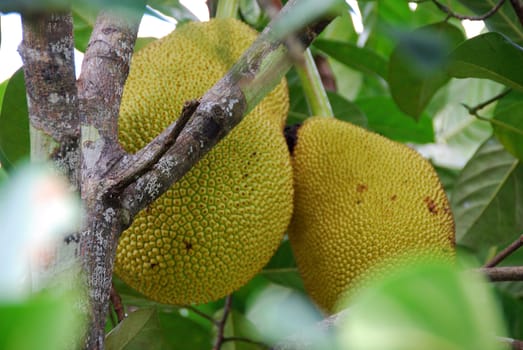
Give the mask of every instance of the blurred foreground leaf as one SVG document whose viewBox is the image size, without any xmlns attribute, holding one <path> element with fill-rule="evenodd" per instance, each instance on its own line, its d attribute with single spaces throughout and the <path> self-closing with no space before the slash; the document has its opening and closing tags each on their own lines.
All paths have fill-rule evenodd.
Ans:
<svg viewBox="0 0 523 350">
<path fill-rule="evenodd" d="M 14 303 L 7 303 L 0 301 L 0 349 L 5 350 L 62 350 L 76 349 L 80 344 L 82 340 L 84 321 L 80 315 L 80 310 L 78 306 L 78 294 L 73 291 L 65 292 L 54 290 L 41 292 L 32 296 L 26 300 Z"/>
<path fill-rule="evenodd" d="M 500 313 L 489 287 L 485 281 L 473 272 L 460 272 L 448 263 L 427 262 L 400 270 L 379 281 L 354 300 L 353 299 L 340 335 L 346 349 L 359 350 L 494 350 L 506 349 L 496 337 L 505 335 Z"/>
</svg>

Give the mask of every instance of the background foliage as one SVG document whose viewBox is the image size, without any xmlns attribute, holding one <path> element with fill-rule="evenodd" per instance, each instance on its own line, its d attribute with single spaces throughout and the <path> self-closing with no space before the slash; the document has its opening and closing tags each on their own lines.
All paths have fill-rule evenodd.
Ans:
<svg viewBox="0 0 523 350">
<path fill-rule="evenodd" d="M 362 28 L 355 26 L 349 12 L 336 19 L 312 45 L 312 52 L 329 63 L 337 87 L 328 96 L 336 117 L 360 125 L 394 140 L 410 145 L 428 157 L 436 167 L 449 196 L 455 217 L 459 255 L 479 266 L 521 235 L 523 223 L 523 106 L 523 28 L 508 0 L 494 15 L 484 19 L 486 27 L 478 36 L 468 38 L 461 20 L 450 17 L 430 0 L 415 4 L 402 0 L 392 1 L 358 1 Z M 107 349 L 154 349 L 209 349 L 216 335 L 216 325 L 228 311 L 224 332 L 225 339 L 242 338 L 237 341 L 226 341 L 221 349 L 257 349 L 265 347 L 256 342 L 270 342 L 303 329 L 322 319 L 322 314 L 308 302 L 288 243 L 285 239 L 273 258 L 259 274 L 233 295 L 231 307 L 224 308 L 225 300 L 185 307 L 161 305 L 147 300 L 115 278 L 115 285 L 130 316 L 116 326 L 114 312 L 108 319 Z M 0 178 L 11 172 L 21 160 L 29 156 L 28 120 L 22 72 L 18 71 L 0 86 Z M 523 304 L 521 300 L 523 284 L 519 283 L 495 284 L 497 302 L 500 306 L 509 337 L 523 338 Z M 77 50 L 85 50 L 96 17 L 96 8 L 82 0 L 72 3 Z M 298 75 L 293 69 L 287 75 L 291 99 L 288 124 L 301 122 L 310 116 Z M 150 0 L 147 13 L 174 16 L 181 23 L 197 19 L 177 0 Z M 470 16 L 482 15 L 497 4 L 494 0 L 449 0 L 442 2 L 454 12 Z M 268 23 L 269 17 L 255 0 L 241 0 L 239 13 L 243 20 L 260 30 Z M 451 294 L 465 287 L 453 280 L 453 272 L 442 272 Z M 511 255 L 503 264 L 522 265 L 522 252 Z M 317 347 L 333 348 L 332 337 L 324 334 Z M 273 308 L 273 318 L 262 312 L 268 297 Z M 466 298 L 480 298 L 469 290 Z M 150 39 L 139 39 L 137 49 Z M 471 329 L 478 332 L 483 328 L 474 324 Z M 459 324 L 459 315 L 452 321 Z"/>
</svg>

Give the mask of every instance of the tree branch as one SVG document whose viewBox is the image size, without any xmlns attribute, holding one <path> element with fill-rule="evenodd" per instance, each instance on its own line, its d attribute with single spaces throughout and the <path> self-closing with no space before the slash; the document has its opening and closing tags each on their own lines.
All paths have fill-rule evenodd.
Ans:
<svg viewBox="0 0 523 350">
<path fill-rule="evenodd" d="M 205 154 L 220 140 L 228 134 L 242 119 L 280 80 L 290 67 L 292 63 L 283 39 L 275 37 L 273 27 L 279 24 L 299 1 L 293 0 L 288 2 L 277 18 L 270 24 L 227 74 L 218 82 L 200 99 L 200 103 L 173 145 L 152 167 L 124 190 L 121 196 L 121 203 L 129 220 L 167 190 L 173 183 L 177 181 Z M 307 47 L 317 35 L 333 18 L 328 18 L 300 30 L 296 35 L 303 47 Z M 116 167 L 112 178 L 118 178 L 122 168 L 128 173 L 133 171 L 141 172 L 144 167 L 131 165 L 128 158 Z M 152 148 L 163 142 L 164 133 L 140 152 L 145 153 L 156 153 Z M 168 128 L 174 128 L 174 124 Z"/>
<path fill-rule="evenodd" d="M 497 265 L 510 255 L 521 247 L 523 246 L 523 235 L 519 237 L 507 247 L 504 249 L 498 254 L 484 265 L 485 268 L 489 268 L 494 267 Z"/>
<path fill-rule="evenodd" d="M 63 12 L 57 13 L 43 13 L 22 14 L 23 39 L 19 49 L 24 65 L 24 73 L 27 95 L 29 116 L 31 129 L 31 157 L 33 161 L 41 161 L 52 160 L 59 169 L 67 176 L 74 187 L 78 187 L 79 152 L 78 147 L 79 128 L 78 107 L 78 100 L 75 79 L 73 28 L 72 19 L 70 13 Z"/>
<path fill-rule="evenodd" d="M 494 15 L 502 6 L 506 0 L 499 0 L 497 4 L 484 14 L 478 16 L 464 15 L 453 12 L 451 9 L 439 1 L 437 0 L 431 0 L 435 5 L 439 9 L 443 12 L 449 17 L 455 18 L 461 20 L 481 21 L 486 19 Z M 428 0 L 417 0 L 416 3 L 422 3 Z"/>
<path fill-rule="evenodd" d="M 479 273 L 480 272 L 486 276 L 489 280 L 493 282 L 512 281 L 523 281 L 523 266 L 508 266 L 506 267 L 484 267 L 479 269 Z"/>
<path fill-rule="evenodd" d="M 125 154 L 118 143 L 117 134 L 119 107 L 141 17 L 141 13 L 136 12 L 123 14 L 115 10 L 103 10 L 98 16 L 84 58 L 82 72 L 78 81 L 81 127 L 81 192 L 85 213 L 84 224 L 80 237 L 80 251 L 82 263 L 86 272 L 89 291 L 90 323 L 85 343 L 86 349 L 104 349 L 105 323 L 109 305 L 113 267 L 118 238 L 123 229 L 120 216 L 120 206 L 118 200 L 103 190 L 109 171 Z"/>
<path fill-rule="evenodd" d="M 512 6 L 519 20 L 521 26 L 523 26 L 523 2 L 520 0 L 510 0 Z"/>
</svg>

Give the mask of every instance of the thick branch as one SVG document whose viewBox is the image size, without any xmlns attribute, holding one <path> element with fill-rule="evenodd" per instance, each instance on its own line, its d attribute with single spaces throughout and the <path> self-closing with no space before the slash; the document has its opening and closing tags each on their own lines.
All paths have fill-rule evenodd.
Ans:
<svg viewBox="0 0 523 350">
<path fill-rule="evenodd" d="M 81 129 L 81 175 L 82 179 L 81 192 L 85 210 L 85 218 L 80 240 L 82 262 L 87 275 L 90 298 L 91 321 L 85 344 L 86 349 L 103 349 L 105 322 L 109 304 L 113 266 L 118 237 L 122 230 L 120 215 L 120 205 L 116 199 L 102 190 L 110 169 L 124 154 L 117 141 L 117 127 L 119 107 L 141 16 L 141 13 L 134 13 L 129 17 L 113 11 L 102 11 L 98 17 L 84 57 L 83 67 L 78 84 L 80 103 Z"/>
<path fill-rule="evenodd" d="M 31 146 L 32 159 L 38 161 L 52 159 L 76 188 L 79 155 L 77 142 L 79 134 L 78 101 L 75 79 L 73 28 L 71 14 L 65 13 L 50 13 L 22 14 L 23 34 L 23 40 L 19 50 L 24 63 L 24 73 L 26 85 L 31 131 Z"/>
<path fill-rule="evenodd" d="M 293 0 L 288 2 L 277 18 L 270 24 L 230 71 L 201 98 L 199 105 L 172 147 L 160 158 L 158 162 L 126 188 L 121 197 L 123 207 L 128 211 L 128 217 L 131 218 L 162 194 L 175 182 L 181 178 L 189 169 L 236 125 L 242 120 L 243 116 L 255 106 L 281 79 L 293 63 L 283 40 L 276 37 L 272 28 L 281 24 L 282 19 L 286 18 L 299 1 Z M 330 22 L 330 18 L 304 28 L 295 34 L 304 47 L 308 46 L 321 30 Z M 144 170 L 140 159 L 127 160 L 119 167 L 129 173 L 129 164 L 138 171 Z M 146 152 L 148 148 L 163 142 L 165 133 L 140 152 Z M 119 170 L 112 176 L 119 179 Z M 173 124 L 167 129 L 173 129 Z"/>
</svg>

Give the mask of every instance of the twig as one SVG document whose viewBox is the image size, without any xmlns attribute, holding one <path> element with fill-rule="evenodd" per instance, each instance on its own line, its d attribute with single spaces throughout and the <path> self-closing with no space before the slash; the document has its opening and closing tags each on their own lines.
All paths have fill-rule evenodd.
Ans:
<svg viewBox="0 0 523 350">
<path fill-rule="evenodd" d="M 483 267 L 478 269 L 479 272 L 483 274 L 493 282 L 512 281 L 523 281 L 523 266 L 509 266 L 507 267 Z"/>
<path fill-rule="evenodd" d="M 111 287 L 110 298 L 112 305 L 117 317 L 118 323 L 122 322 L 126 317 L 126 316 L 122 300 L 119 294 L 115 288 L 113 283 Z"/>
<path fill-rule="evenodd" d="M 249 338 L 233 336 L 234 337 L 224 337 L 222 343 L 231 342 L 231 341 L 248 343 L 251 344 L 260 346 L 266 348 L 264 349 L 268 349 L 271 347 L 270 346 L 262 342 L 254 340 Z"/>
<path fill-rule="evenodd" d="M 215 350 L 220 350 L 222 345 L 224 341 L 224 337 L 225 327 L 227 320 L 232 304 L 232 295 L 228 295 L 225 300 L 225 302 L 223 314 L 221 320 L 218 322 L 217 327 L 218 327 L 216 341 L 212 349 Z"/>
<path fill-rule="evenodd" d="M 497 95 L 473 107 L 471 107 L 466 104 L 462 103 L 462 106 L 464 106 L 470 114 L 481 118 L 478 114 L 478 111 L 497 101 L 501 99 L 510 93 L 513 89 L 509 88 L 503 91 Z"/>
<path fill-rule="evenodd" d="M 523 235 L 521 235 L 521 236 L 508 246 L 499 253 L 483 266 L 487 268 L 493 267 L 497 265 L 506 258 L 518 249 L 523 246 Z"/>
<path fill-rule="evenodd" d="M 518 18 L 521 25 L 523 26 L 523 3 L 519 0 L 510 0 L 512 6 Z"/>
<path fill-rule="evenodd" d="M 157 138 L 154 139 L 151 143 L 134 155 L 125 155 L 130 159 L 124 159 L 117 164 L 125 167 L 119 171 L 113 169 L 113 177 L 118 180 L 115 184 L 111 184 L 107 192 L 114 192 L 118 193 L 133 182 L 139 177 L 152 169 L 152 168 L 158 161 L 172 146 L 195 111 L 199 104 L 199 100 L 191 100 L 185 102 L 180 116 L 170 128 L 166 129 L 164 133 Z M 128 164 L 137 164 L 133 167 L 124 166 Z"/>
<path fill-rule="evenodd" d="M 188 305 L 183 307 L 203 318 L 207 320 L 217 326 L 218 326 L 218 320 L 215 319 L 211 316 L 203 312 L 192 306 Z"/>
<path fill-rule="evenodd" d="M 491 9 L 482 15 L 476 16 L 468 15 L 464 15 L 453 12 L 450 8 L 441 3 L 437 0 L 431 0 L 439 9 L 445 13 L 450 17 L 462 20 L 481 21 L 486 19 L 494 15 L 501 7 L 505 2 L 505 0 L 499 0 L 497 4 Z M 426 0 L 419 0 L 414 3 L 422 3 L 427 2 Z"/>
</svg>

